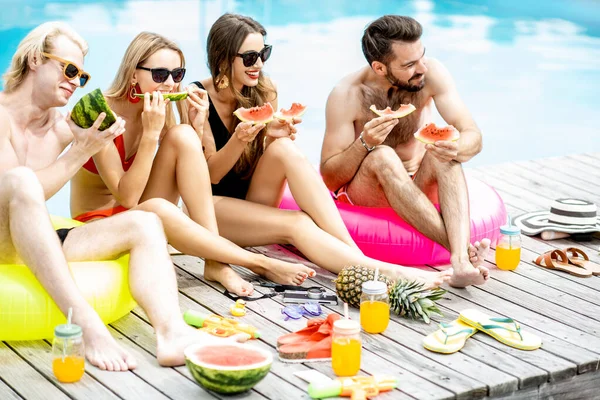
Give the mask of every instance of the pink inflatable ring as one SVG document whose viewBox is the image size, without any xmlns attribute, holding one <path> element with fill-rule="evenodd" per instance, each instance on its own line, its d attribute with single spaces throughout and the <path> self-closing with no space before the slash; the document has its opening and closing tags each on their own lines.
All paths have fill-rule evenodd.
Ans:
<svg viewBox="0 0 600 400">
<path fill-rule="evenodd" d="M 356 206 L 334 200 L 347 227 L 352 237 L 364 254 L 373 258 L 396 264 L 407 265 L 433 265 L 448 264 L 450 256 L 448 251 L 419 232 L 398 216 L 392 208 L 375 208 Z M 494 189 L 480 181 L 472 178 L 467 178 L 469 193 L 471 225 L 471 243 L 488 237 L 494 244 L 499 236 L 499 227 L 505 224 L 507 215 L 503 201 Z M 279 208 L 295 210 L 299 209 L 287 186 Z"/>
</svg>

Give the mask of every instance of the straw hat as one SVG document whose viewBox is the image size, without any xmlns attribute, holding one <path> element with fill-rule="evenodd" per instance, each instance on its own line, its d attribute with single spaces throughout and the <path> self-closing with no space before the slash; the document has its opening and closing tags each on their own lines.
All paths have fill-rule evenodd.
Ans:
<svg viewBox="0 0 600 400">
<path fill-rule="evenodd" d="M 593 203 L 582 199 L 566 198 L 564 199 L 558 199 L 553 202 L 549 211 L 538 211 L 527 213 L 520 215 L 514 219 L 514 224 L 520 227 L 523 233 L 527 235 L 536 235 L 544 231 L 555 231 L 569 233 L 587 233 L 600 231 L 600 218 L 597 213 L 597 206 Z"/>
</svg>

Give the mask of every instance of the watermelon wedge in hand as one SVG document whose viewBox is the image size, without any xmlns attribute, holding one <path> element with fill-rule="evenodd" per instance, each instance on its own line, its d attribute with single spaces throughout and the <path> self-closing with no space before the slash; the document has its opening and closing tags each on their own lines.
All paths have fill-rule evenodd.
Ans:
<svg viewBox="0 0 600 400">
<path fill-rule="evenodd" d="M 419 129 L 414 135 L 416 139 L 424 143 L 428 144 L 432 144 L 438 141 L 455 141 L 460 138 L 460 134 L 456 128 L 451 125 L 448 125 L 444 127 L 438 127 L 433 123 L 428 123 Z"/>
<path fill-rule="evenodd" d="M 263 105 L 250 108 L 239 108 L 232 113 L 241 121 L 250 123 L 254 125 L 257 124 L 265 124 L 272 121 L 274 117 L 274 110 L 271 104 L 268 102 Z"/>
<path fill-rule="evenodd" d="M 299 103 L 292 103 L 292 106 L 288 110 L 282 109 L 278 112 L 275 113 L 274 117 L 280 120 L 291 121 L 295 118 L 300 118 L 305 112 L 307 107 Z"/>
<path fill-rule="evenodd" d="M 370 110 L 376 114 L 381 117 L 384 116 L 391 116 L 394 118 L 402 118 L 416 110 L 415 106 L 411 104 L 401 104 L 397 110 L 393 111 L 389 106 L 382 110 L 377 109 L 375 105 L 371 105 Z"/>
</svg>

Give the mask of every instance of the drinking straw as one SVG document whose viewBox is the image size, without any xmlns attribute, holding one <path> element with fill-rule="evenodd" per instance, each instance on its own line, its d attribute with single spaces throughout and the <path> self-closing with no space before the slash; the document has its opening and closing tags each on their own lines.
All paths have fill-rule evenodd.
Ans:
<svg viewBox="0 0 600 400">
<path fill-rule="evenodd" d="M 348 305 L 345 301 L 344 304 L 344 318 L 347 320 L 349 320 L 349 316 Z"/>
<path fill-rule="evenodd" d="M 67 322 L 67 326 L 70 328 L 72 317 L 72 311 L 73 313 L 72 307 L 69 307 L 68 314 Z M 67 340 L 63 340 L 63 363 L 66 356 L 66 346 Z"/>
<path fill-rule="evenodd" d="M 374 278 L 374 281 L 377 282 L 379 273 L 379 267 L 376 267 Z M 371 295 L 370 300 L 372 303 L 374 300 L 374 295 Z"/>
</svg>

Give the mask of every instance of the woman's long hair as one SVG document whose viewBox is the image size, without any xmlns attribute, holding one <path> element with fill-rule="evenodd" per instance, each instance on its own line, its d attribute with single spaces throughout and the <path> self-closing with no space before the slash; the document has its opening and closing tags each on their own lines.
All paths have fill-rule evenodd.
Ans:
<svg viewBox="0 0 600 400">
<path fill-rule="evenodd" d="M 225 13 L 213 25 L 210 30 L 207 41 L 207 52 L 208 64 L 215 89 L 219 92 L 218 83 L 225 75 L 230 83 L 229 87 L 221 90 L 231 90 L 236 99 L 236 109 L 240 107 L 248 108 L 262 105 L 267 102 L 272 101 L 276 98 L 277 94 L 273 85 L 269 79 L 260 72 L 257 86 L 252 87 L 244 86 L 240 92 L 233 86 L 232 67 L 241 46 L 249 34 L 258 33 L 265 37 L 267 32 L 262 25 L 250 17 L 235 14 Z M 244 179 L 249 179 L 252 175 L 260 157 L 263 151 L 263 140 L 266 128 L 250 143 L 246 147 L 233 169 L 242 175 Z M 233 130 L 241 121 L 234 116 L 234 126 L 229 128 Z"/>
<path fill-rule="evenodd" d="M 160 50 L 165 49 L 173 50 L 178 53 L 181 59 L 181 67 L 185 67 L 185 59 L 182 51 L 174 42 L 160 35 L 149 32 L 142 32 L 135 37 L 128 47 L 124 55 L 114 80 L 105 95 L 109 98 L 123 100 L 127 100 L 131 86 L 131 80 L 138 66 L 142 64 L 155 53 Z M 166 109 L 165 127 L 168 129 L 176 124 L 175 115 L 169 103 Z M 184 102 L 178 102 L 177 106 L 182 117 L 182 122 L 186 124 L 187 120 L 183 122 L 183 116 L 187 117 L 187 113 L 183 106 L 179 104 Z M 180 90 L 180 83 L 176 83 L 174 89 L 175 93 Z"/>
</svg>

